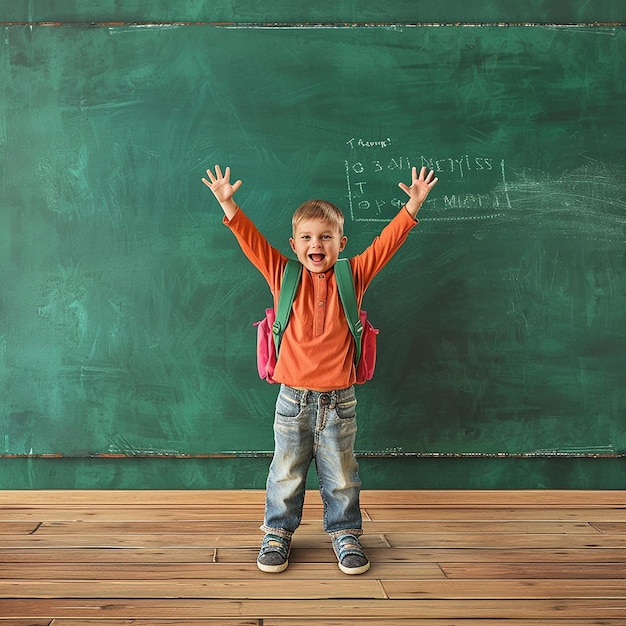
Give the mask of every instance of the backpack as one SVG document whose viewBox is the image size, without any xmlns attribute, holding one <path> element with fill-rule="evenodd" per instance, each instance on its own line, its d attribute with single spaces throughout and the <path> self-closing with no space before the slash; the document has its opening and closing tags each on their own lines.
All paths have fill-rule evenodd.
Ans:
<svg viewBox="0 0 626 626">
<path fill-rule="evenodd" d="M 283 334 L 288 322 L 293 302 L 302 272 L 302 266 L 297 260 L 288 260 L 282 279 L 277 309 L 267 308 L 265 318 L 253 324 L 257 327 L 257 368 L 260 377 L 274 384 L 273 375 Z M 348 259 L 339 259 L 334 266 L 339 293 L 346 318 L 355 342 L 356 384 L 362 384 L 373 377 L 376 359 L 376 337 L 379 331 L 368 321 L 366 311 L 358 310 L 353 277 Z"/>
</svg>

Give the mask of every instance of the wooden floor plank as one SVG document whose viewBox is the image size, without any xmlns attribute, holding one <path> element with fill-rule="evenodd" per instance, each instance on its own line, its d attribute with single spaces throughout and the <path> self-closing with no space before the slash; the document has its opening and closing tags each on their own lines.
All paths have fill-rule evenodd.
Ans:
<svg viewBox="0 0 626 626">
<path fill-rule="evenodd" d="M 494 597 L 520 600 L 532 598 L 539 599 L 593 599 L 626 598 L 626 579 L 590 580 L 569 579 L 565 580 L 479 580 L 471 579 L 469 580 L 422 581 L 392 580 L 382 580 L 381 584 L 390 599 L 435 599 L 444 597 L 448 599 L 490 599 Z"/>
<path fill-rule="evenodd" d="M 215 620 L 208 618 L 167 620 L 155 619 L 151 618 L 144 620 L 139 619 L 121 620 L 106 620 L 105 626 L 261 626 L 261 621 L 254 619 Z M 294 620 L 289 618 L 285 619 L 280 618 L 263 621 L 263 626 L 356 626 L 360 624 L 367 626 L 381 625 L 379 618 L 370 619 L 363 617 L 355 619 L 345 618 L 325 618 L 311 619 L 304 616 Z M 384 625 L 411 626 L 476 626 L 501 626 L 491 619 L 481 620 L 438 620 L 415 618 L 396 620 L 385 620 Z M 103 620 L 73 619 L 58 619 L 51 625 L 49 621 L 42 620 L 38 621 L 12 619 L 5 621 L 0 618 L 0 622 L 3 626 L 103 626 Z M 603 620 L 599 621 L 594 619 L 574 620 L 569 619 L 566 626 L 626 626 L 626 619 Z M 506 626 L 564 626 L 564 622 L 560 619 L 548 620 L 510 620 L 506 619 Z"/>
<path fill-rule="evenodd" d="M 496 621 L 490 618 L 486 619 L 434 619 L 417 617 L 394 620 L 386 620 L 382 622 L 377 618 L 370 619 L 363 617 L 352 619 L 346 617 L 339 619 L 327 619 L 321 618 L 312 620 L 304 617 L 296 619 L 282 618 L 264 620 L 263 626 L 354 626 L 361 624 L 368 626 L 373 626 L 377 624 L 404 626 L 626 626 L 626 619 L 610 619 L 606 620 L 586 619 L 569 619 L 565 622 L 559 618 L 535 620 L 515 619 L 508 619 L 504 622 Z M 68 623 L 63 622 L 63 626 L 72 626 Z M 54 626 L 58 626 L 56 620 Z"/>
<path fill-rule="evenodd" d="M 414 618 L 398 619 L 393 620 L 393 626 L 459 626 L 459 623 L 463 626 L 626 626 L 626 619 L 597 620 L 593 619 L 569 619 L 565 622 L 559 618 L 546 620 L 507 619 L 505 624 L 495 623 L 493 619 L 465 619 L 461 618 L 453 619 L 423 619 L 415 616 Z M 390 626 L 389 620 L 381 619 L 368 619 L 360 618 L 356 620 L 345 617 L 340 618 L 308 620 L 299 619 L 276 619 L 264 620 L 263 626 L 301 626 L 305 624 L 312 626 L 356 626 L 362 624 L 366 626 Z M 70 626 L 69 623 L 63 626 Z M 55 621 L 54 626 L 58 626 Z"/>
<path fill-rule="evenodd" d="M 592 526 L 593 525 L 599 532 L 609 534 L 617 534 L 626 535 L 626 521 L 604 521 L 602 522 L 593 522 Z"/>
<path fill-rule="evenodd" d="M 11 508 L 1 508 L 1 518 L 6 521 L 17 520 L 30 520 L 54 522 L 75 521 L 89 522 L 144 521 L 163 521 L 167 522 L 188 521 L 212 521 L 235 520 L 257 522 L 257 529 L 263 516 L 264 506 L 260 505 L 247 507 L 205 506 L 174 508 L 140 506 L 134 507 L 93 506 L 85 507 L 48 507 L 44 506 Z M 306 513 L 312 519 L 319 519 L 319 510 L 307 509 Z M 603 521 L 611 521 L 610 517 L 602 517 Z"/>
<path fill-rule="evenodd" d="M 573 508 L 616 507 L 626 510 L 626 490 L 451 490 L 440 491 L 434 490 L 363 490 L 360 501 L 363 508 L 377 507 L 388 508 L 408 506 L 413 507 L 465 507 L 476 508 L 478 495 L 482 506 L 496 509 L 514 506 L 525 506 L 535 508 L 560 506 Z M 180 508 L 211 505 L 240 506 L 244 508 L 254 505 L 264 505 L 265 494 L 263 490 L 244 490 L 238 491 L 218 490 L 11 490 L 0 492 L 0 507 L 31 507 L 35 505 L 65 507 L 92 505 L 121 507 L 128 506 L 147 506 L 151 508 Z M 320 505 L 319 493 L 314 489 L 306 492 L 305 506 Z"/>
<path fill-rule="evenodd" d="M 29 508 L 35 505 L 47 507 L 66 508 L 73 507 L 102 506 L 120 508 L 128 506 L 146 506 L 153 508 L 178 509 L 206 505 L 248 508 L 255 505 L 264 506 L 265 492 L 261 490 L 244 490 L 238 491 L 226 490 L 60 490 L 8 490 L 0 491 L 0 507 Z M 319 501 L 318 495 L 313 491 L 306 493 L 307 502 Z"/>
<path fill-rule="evenodd" d="M 626 576 L 626 566 L 625 562 L 613 563 L 609 562 L 601 563 L 587 563 L 577 562 L 559 563 L 549 562 L 543 563 L 514 562 L 510 563 L 442 563 L 438 564 L 447 578 L 454 579 L 489 579 L 493 580 L 512 579 L 544 580 L 551 579 L 618 579 Z"/>
<path fill-rule="evenodd" d="M 173 579 L 164 581 L 156 580 L 77 580 L 67 581 L 43 580 L 36 581 L 8 580 L 0 580 L 0 598 L 90 598 L 109 598 L 128 599 L 154 597 L 164 599 L 197 598 L 236 599 L 240 600 L 255 599 L 271 600 L 277 594 L 277 581 L 265 579 L 197 579 L 189 580 Z M 328 580 L 307 580 L 306 585 L 279 585 L 281 599 L 288 600 L 344 599 L 348 598 L 361 599 L 382 599 L 386 597 L 376 579 L 360 578 L 358 584 L 344 576 L 344 579 Z"/>
<path fill-rule="evenodd" d="M 626 535 L 591 533 L 558 534 L 482 533 L 465 534 L 461 533 L 390 533 L 375 535 L 370 534 L 362 536 L 365 547 L 418 548 L 451 548 L 458 547 L 511 549 L 523 545 L 529 548 L 574 549 L 595 548 L 626 549 Z M 0 535 L 0 549 L 37 547 L 50 549 L 73 548 L 186 548 L 224 548 L 233 545 L 233 536 L 225 532 L 221 535 L 211 534 L 131 534 L 71 534 L 47 536 L 39 533 L 28 535 Z M 329 538 L 297 533 L 293 544 L 303 547 L 331 544 Z M 236 535 L 236 544 L 241 547 L 258 547 L 262 534 L 249 535 Z"/>
<path fill-rule="evenodd" d="M 243 549 L 233 548 L 208 549 L 198 548 L 133 548 L 111 549 L 87 548 L 51 549 L 33 547 L 2 549 L 1 563 L 72 563 L 81 562 L 114 563 L 208 563 L 254 563 L 258 550 L 254 548 Z M 452 548 L 446 549 L 386 548 L 367 549 L 373 563 L 394 563 L 400 566 L 407 563 L 532 563 L 626 563 L 626 549 L 587 548 L 583 550 L 573 549 L 498 549 Z M 329 560 L 329 548 L 296 548 L 291 553 L 290 562 L 323 563 Z"/>
<path fill-rule="evenodd" d="M 255 580 L 268 581 L 268 575 L 258 570 L 254 558 L 247 563 L 149 563 L 143 564 L 125 561 L 116 564 L 97 562 L 86 562 L 74 561 L 72 567 L 65 563 L 43 563 L 35 561 L 25 564 L 0 564 L 0 581 L 9 580 L 85 581 L 89 580 L 104 581 L 141 580 L 162 581 L 192 579 L 217 580 Z M 383 563 L 375 562 L 368 573 L 361 580 L 373 578 L 416 579 L 443 579 L 447 577 L 436 563 Z M 326 553 L 326 562 L 319 563 L 290 561 L 290 567 L 280 578 L 280 584 L 287 584 L 291 581 L 309 580 L 313 581 L 320 580 L 346 582 L 346 577 L 330 559 L 330 555 Z"/>
<path fill-rule="evenodd" d="M 149 618 L 145 620 L 139 619 L 117 619 L 111 620 L 107 619 L 105 623 L 100 619 L 91 620 L 81 619 L 80 623 L 72 619 L 55 619 L 53 625 L 46 621 L 46 626 L 159 626 L 262 626 L 261 620 L 253 619 L 212 619 L 203 617 L 196 619 L 175 620 L 167 619 L 159 619 Z M 30 626 L 30 622 L 26 621 L 16 622 L 13 626 Z M 0 625 L 5 626 L 4 622 L 0 619 Z M 583 624 L 579 626 L 587 626 Z"/>
<path fill-rule="evenodd" d="M 626 534 L 626 524 L 618 533 L 619 525 L 582 522 L 544 521 L 514 521 L 414 521 L 374 523 L 368 522 L 364 524 L 364 533 L 375 534 L 380 531 L 395 533 L 443 534 L 448 533 L 476 534 L 480 533 L 579 534 L 599 534 L 606 532 L 612 534 Z M 23 524 L 23 532 L 29 534 L 36 532 L 38 537 L 45 537 L 76 534 L 105 535 L 114 533 L 128 535 L 171 534 L 223 534 L 224 521 L 179 520 L 167 521 L 137 521 L 113 520 L 109 522 L 98 522 L 66 521 L 43 522 L 39 526 Z M 229 534 L 259 535 L 259 521 L 248 521 L 230 520 Z M 313 524 L 301 526 L 299 534 L 302 535 L 313 530 Z M 18 525 L 14 523 L 15 529 L 12 533 L 3 533 L 0 526 L 0 534 L 20 534 Z M 321 531 L 321 526 L 316 525 L 317 529 Z"/>
<path fill-rule="evenodd" d="M 0 549 L 26 548 L 31 547 L 50 549 L 75 548 L 168 548 L 220 548 L 236 546 L 240 548 L 258 548 L 264 536 L 260 533 L 249 535 L 230 534 L 225 530 L 222 534 L 197 534 L 187 533 L 177 534 L 169 533 L 144 535 L 140 534 L 111 533 L 107 534 L 92 533 L 53 535 L 33 534 L 26 537 L 16 535 L 0 536 Z M 293 549 L 315 546 L 331 546 L 331 539 L 325 535 L 297 533 L 293 541 Z M 370 548 L 390 546 L 382 535 L 366 535 L 363 540 L 364 545 Z M 605 541 L 612 544 L 608 536 Z M 601 540 L 604 536 L 598 535 Z"/>
<path fill-rule="evenodd" d="M 523 520 L 536 521 L 601 522 L 622 522 L 626 516 L 626 509 L 622 507 L 603 507 L 573 508 L 557 507 L 553 508 L 539 507 L 513 507 L 501 508 L 479 507 L 459 507 L 455 508 L 443 507 L 397 506 L 399 507 L 376 508 L 368 507 L 364 510 L 368 513 L 368 518 L 374 522 L 387 522 L 412 520 L 435 521 L 449 521 L 453 520 L 470 521 L 519 521 Z"/>
<path fill-rule="evenodd" d="M 471 520 L 455 521 L 435 520 L 431 521 L 413 520 L 403 521 L 371 521 L 364 523 L 363 528 L 366 534 L 375 533 L 381 531 L 387 533 L 414 533 L 429 534 L 460 533 L 465 534 L 492 533 L 567 534 L 594 534 L 603 532 L 599 527 L 599 523 L 591 523 L 587 521 L 535 520 L 517 520 L 483 521 Z M 626 534 L 626 528 L 622 534 Z"/>
<path fill-rule="evenodd" d="M 167 508 L 162 506 L 129 506 L 119 507 L 92 505 L 88 507 L 26 506 L 12 508 L 2 507 L 1 518 L 6 521 L 16 520 L 53 521 L 93 521 L 97 522 L 126 521 L 216 521 L 231 520 L 248 521 L 258 527 L 262 521 L 264 506 L 260 504 L 247 507 L 219 505 L 176 507 Z M 625 507 L 589 507 L 585 508 L 543 507 L 514 507 L 500 508 L 476 507 L 404 507 L 371 508 L 363 509 L 374 522 L 437 521 L 481 521 L 488 522 L 529 520 L 534 522 L 543 521 L 588 522 L 623 522 L 626 512 Z M 303 513 L 303 525 L 320 523 L 322 504 L 305 506 Z"/>
<path fill-rule="evenodd" d="M 359 624 L 455 626 L 626 626 L 626 492 L 468 492 L 362 492 L 365 531 L 362 539 L 373 565 L 363 576 L 346 576 L 338 570 L 330 540 L 322 528 L 323 508 L 317 492 L 307 493 L 303 524 L 294 537 L 289 569 L 281 575 L 264 574 L 255 567 L 264 503 L 264 492 L 22 492 L 0 492 L 0 626 L 150 625 L 193 624 L 229 626 L 355 626 Z"/>
<path fill-rule="evenodd" d="M 42 615 L 52 616 L 56 619 L 68 618 L 147 619 L 157 616 L 161 619 L 197 619 L 206 617 L 230 619 L 261 618 L 266 621 L 278 618 L 302 619 L 305 614 L 308 619 L 327 619 L 331 616 L 343 617 L 349 615 L 356 620 L 364 618 L 381 620 L 386 624 L 388 620 L 414 618 L 419 615 L 421 619 L 455 619 L 461 621 L 467 619 L 518 619 L 523 616 L 530 620 L 562 619 L 561 626 L 570 626 L 566 620 L 585 619 L 623 619 L 626 614 L 626 598 L 595 598 L 579 600 L 571 599 L 566 602 L 562 599 L 483 599 L 391 600 L 345 599 L 331 600 L 317 599 L 308 601 L 296 600 L 277 601 L 252 599 L 247 601 L 223 599 L 89 599 L 44 599 L 36 600 L 28 599 L 0 600 L 0 615 L 36 620 Z"/>
<path fill-rule="evenodd" d="M 0 521 L 0 535 L 15 535 L 19 536 L 32 534 L 37 530 L 39 523 L 30 522 L 28 521 L 24 522 L 18 521 L 5 521 L 4 519 Z"/>
<path fill-rule="evenodd" d="M 46 618 L 28 619 L 24 619 L 4 617 L 0 614 L 0 624 L 3 626 L 51 626 L 52 623 L 50 619 Z"/>
<path fill-rule="evenodd" d="M 404 505 L 422 507 L 428 506 L 449 507 L 466 507 L 475 508 L 478 496 L 482 506 L 494 509 L 512 506 L 542 507 L 546 508 L 564 506 L 574 508 L 609 506 L 626 509 L 626 490 L 530 490 L 447 490 L 443 492 L 435 490 L 383 490 L 363 491 L 360 502 L 364 508 L 380 507 L 386 508 Z M 306 495 L 316 496 L 314 492 Z"/>
<path fill-rule="evenodd" d="M 122 534 L 126 536 L 133 535 L 152 535 L 156 534 L 165 535 L 224 535 L 225 521 L 190 521 L 186 520 L 166 521 L 127 521 L 121 520 L 112 522 L 95 522 L 69 521 L 43 522 L 37 529 L 36 534 L 38 538 L 77 535 L 101 536 Z M 228 535 L 243 535 L 254 536 L 258 539 L 263 537 L 258 522 L 241 521 L 230 519 L 228 523 Z M 592 532 L 599 532 L 593 528 Z"/>
<path fill-rule="evenodd" d="M 572 548 L 583 549 L 588 547 L 619 548 L 626 548 L 626 535 L 606 535 L 593 533 L 587 534 L 528 534 L 506 533 L 496 534 L 432 534 L 424 535 L 416 533 L 386 533 L 385 536 L 391 547 L 419 548 L 430 547 L 461 547 L 484 548 L 515 548 L 522 545 L 532 548 Z"/>
</svg>

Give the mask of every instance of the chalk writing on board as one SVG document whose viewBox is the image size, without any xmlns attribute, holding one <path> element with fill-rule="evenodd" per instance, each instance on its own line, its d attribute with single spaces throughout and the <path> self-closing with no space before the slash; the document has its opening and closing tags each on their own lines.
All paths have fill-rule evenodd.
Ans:
<svg viewBox="0 0 626 626">
<path fill-rule="evenodd" d="M 504 217 L 511 204 L 507 189 L 505 159 L 481 154 L 408 156 L 395 152 L 392 139 L 372 140 L 352 138 L 346 142 L 350 149 L 349 158 L 345 160 L 345 173 L 350 216 L 353 221 L 373 221 L 388 222 L 399 208 L 406 202 L 406 195 L 396 186 L 399 181 L 409 182 L 412 167 L 431 169 L 446 182 L 441 193 L 431 195 L 427 201 L 434 210 L 433 215 L 428 217 L 431 221 L 452 222 L 487 220 Z"/>
</svg>

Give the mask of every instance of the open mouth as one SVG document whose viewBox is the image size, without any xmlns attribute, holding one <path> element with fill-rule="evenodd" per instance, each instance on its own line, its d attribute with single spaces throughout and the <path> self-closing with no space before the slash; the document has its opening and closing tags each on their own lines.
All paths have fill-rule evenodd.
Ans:
<svg viewBox="0 0 626 626">
<path fill-rule="evenodd" d="M 314 263 L 321 263 L 325 259 L 325 255 L 323 254 L 310 254 L 309 257 Z"/>
</svg>

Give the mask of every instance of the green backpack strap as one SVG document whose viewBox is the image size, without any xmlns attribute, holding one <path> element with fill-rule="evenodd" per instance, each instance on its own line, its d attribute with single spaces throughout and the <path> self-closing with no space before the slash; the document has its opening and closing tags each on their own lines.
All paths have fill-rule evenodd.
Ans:
<svg viewBox="0 0 626 626">
<path fill-rule="evenodd" d="M 278 302 L 275 319 L 272 329 L 277 358 L 283 333 L 287 326 L 290 315 L 295 294 L 299 283 L 302 271 L 302 266 L 298 260 L 288 259 L 282 278 Z"/>
<path fill-rule="evenodd" d="M 358 309 L 354 281 L 349 261 L 348 259 L 338 259 L 335 265 L 335 272 L 339 293 L 350 330 L 355 340 L 356 351 L 355 352 L 355 364 L 359 363 L 361 354 L 362 344 L 363 326 L 360 319 L 360 313 Z"/>
</svg>

